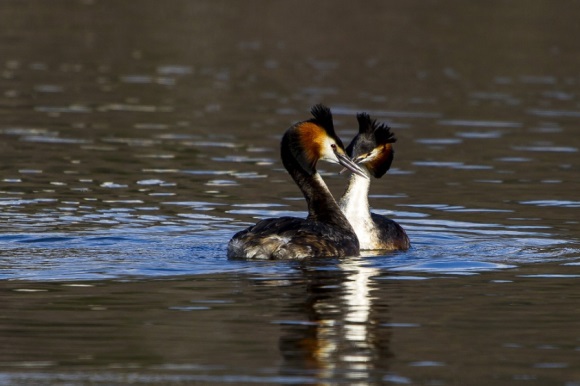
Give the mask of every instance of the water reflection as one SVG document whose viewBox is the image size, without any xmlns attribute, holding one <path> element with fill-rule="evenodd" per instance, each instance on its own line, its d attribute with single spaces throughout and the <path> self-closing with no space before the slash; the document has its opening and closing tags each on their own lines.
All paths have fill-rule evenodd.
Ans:
<svg viewBox="0 0 580 386">
<path fill-rule="evenodd" d="M 303 301 L 299 302 L 294 301 L 284 309 L 284 320 L 278 322 L 282 327 L 280 342 L 280 350 L 285 360 L 282 369 L 282 374 L 291 374 L 301 369 L 311 371 L 321 382 L 346 381 L 354 385 L 380 382 L 388 368 L 389 359 L 393 356 L 389 349 L 390 333 L 387 321 L 388 309 L 387 300 L 374 295 L 376 283 L 371 277 L 379 275 L 380 269 L 365 267 L 363 259 L 350 259 L 343 261 L 311 261 L 300 267 L 305 283 L 306 293 Z"/>
<path fill-rule="evenodd" d="M 435 280 L 395 273 L 377 277 L 384 270 L 369 266 L 367 259 L 355 261 L 320 260 L 302 263 L 260 262 L 261 270 L 247 275 L 238 270 L 235 275 L 199 275 L 161 280 L 102 280 L 90 282 L 25 282 L 3 280 L 0 284 L 7 313 L 1 322 L 0 337 L 5 344 L 0 356 L 1 380 L 9 385 L 96 384 L 120 384 L 130 381 L 136 384 L 211 383 L 278 384 L 346 384 L 361 385 L 391 383 L 416 384 L 453 383 L 459 376 L 469 384 L 481 382 L 481 373 L 457 369 L 481 363 L 491 372 L 483 375 L 492 385 L 498 375 L 506 379 L 506 385 L 518 377 L 526 377 L 535 384 L 573 384 L 576 378 L 574 333 L 579 311 L 576 307 L 561 307 L 576 296 L 579 276 L 570 265 L 539 264 L 511 270 L 491 271 L 475 276 L 439 277 Z M 498 356 L 503 357 L 501 370 L 491 370 Z M 109 244 L 116 240 L 93 240 Z M 559 372 L 543 372 L 551 367 Z"/>
</svg>

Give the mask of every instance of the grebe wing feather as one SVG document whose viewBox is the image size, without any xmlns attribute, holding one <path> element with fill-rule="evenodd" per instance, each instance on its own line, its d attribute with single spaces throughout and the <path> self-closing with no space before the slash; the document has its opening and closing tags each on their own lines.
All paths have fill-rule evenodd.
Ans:
<svg viewBox="0 0 580 386">
<path fill-rule="evenodd" d="M 406 250 L 410 248 L 410 241 L 404 229 L 396 222 L 385 216 L 374 213 L 371 213 L 371 217 L 375 225 L 375 229 L 378 234 L 378 238 L 383 247 L 377 249 L 402 250 Z"/>
<path fill-rule="evenodd" d="M 324 223 L 295 217 L 282 217 L 262 220 L 253 226 L 236 233 L 228 245 L 228 258 L 270 259 L 302 259 L 307 257 L 342 256 L 348 254 L 357 255 L 357 249 L 350 250 L 347 246 L 351 244 L 359 245 L 355 236 L 345 238 L 343 233 Z"/>
</svg>

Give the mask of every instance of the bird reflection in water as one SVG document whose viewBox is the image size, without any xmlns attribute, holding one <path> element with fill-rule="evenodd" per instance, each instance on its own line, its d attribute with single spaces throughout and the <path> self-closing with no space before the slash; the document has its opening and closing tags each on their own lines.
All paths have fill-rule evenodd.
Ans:
<svg viewBox="0 0 580 386">
<path fill-rule="evenodd" d="M 370 278 L 380 273 L 378 269 L 364 266 L 364 260 L 357 258 L 352 258 L 343 261 L 331 260 L 321 260 L 305 262 L 301 266 L 307 294 L 303 301 L 291 304 L 286 308 L 287 314 L 282 322 L 282 334 L 280 340 L 280 349 L 284 359 L 283 374 L 306 373 L 322 381 L 346 381 L 351 385 L 379 382 L 387 372 L 389 361 L 393 356 L 389 349 L 389 344 L 391 331 L 387 326 L 388 306 L 385 300 L 373 296 L 374 281 Z"/>
</svg>

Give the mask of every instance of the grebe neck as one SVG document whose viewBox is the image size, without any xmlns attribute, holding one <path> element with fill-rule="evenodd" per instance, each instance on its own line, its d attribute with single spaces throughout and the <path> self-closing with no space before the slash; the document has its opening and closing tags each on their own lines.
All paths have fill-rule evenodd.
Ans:
<svg viewBox="0 0 580 386">
<path fill-rule="evenodd" d="M 282 152 L 282 159 L 284 166 L 302 192 L 306 200 L 308 208 L 308 219 L 335 225 L 343 229 L 347 229 L 353 231 L 351 226 L 338 205 L 327 186 L 318 172 L 314 169 L 310 173 L 304 169 L 296 159 L 288 152 L 283 147 Z"/>
<path fill-rule="evenodd" d="M 308 208 L 308 219 L 338 225 L 342 228 L 351 228 L 351 227 L 318 171 L 311 175 L 299 169 L 294 169 L 290 173 L 296 183 L 302 192 L 306 200 Z"/>
<path fill-rule="evenodd" d="M 370 178 L 365 178 L 353 173 L 350 178 L 345 192 L 341 198 L 339 204 L 340 208 L 352 226 L 356 233 L 362 246 L 364 241 L 370 237 L 370 233 L 374 227 L 374 224 L 371 215 L 368 198 L 368 194 L 370 185 Z M 368 173 L 364 167 L 363 170 Z"/>
</svg>

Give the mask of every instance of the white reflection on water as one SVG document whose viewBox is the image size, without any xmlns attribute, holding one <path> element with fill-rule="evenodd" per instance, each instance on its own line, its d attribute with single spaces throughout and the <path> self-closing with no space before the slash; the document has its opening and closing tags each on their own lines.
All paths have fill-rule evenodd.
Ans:
<svg viewBox="0 0 580 386">
<path fill-rule="evenodd" d="M 457 136 L 462 138 L 475 139 L 496 139 L 502 137 L 502 132 L 498 131 L 491 131 L 487 132 L 459 132 L 455 134 Z"/>
<path fill-rule="evenodd" d="M 427 139 L 419 139 L 415 140 L 415 142 L 428 145 L 451 145 L 460 144 L 463 142 L 461 139 L 453 138 L 431 138 Z"/>
<path fill-rule="evenodd" d="M 533 205 L 543 207 L 558 207 L 573 208 L 580 207 L 580 201 L 564 200 L 533 200 L 531 201 L 521 201 L 520 204 L 529 205 Z"/>
<path fill-rule="evenodd" d="M 439 167 L 456 169 L 461 170 L 490 170 L 494 168 L 492 166 L 484 165 L 468 165 L 461 162 L 454 162 L 432 161 L 416 161 L 412 164 L 417 166 L 434 167 Z"/>
<path fill-rule="evenodd" d="M 380 373 L 385 371 L 383 360 L 390 356 L 388 348 L 389 344 L 390 328 L 386 320 L 373 320 L 373 315 L 385 315 L 379 309 L 384 310 L 387 305 L 384 301 L 373 296 L 374 287 L 372 277 L 379 275 L 380 269 L 366 266 L 365 258 L 350 258 L 342 260 L 313 261 L 307 264 L 304 273 L 307 283 L 307 297 L 296 309 L 303 314 L 296 320 L 276 321 L 287 330 L 281 339 L 282 354 L 288 360 L 287 367 L 291 368 L 304 363 L 315 372 L 318 379 L 329 381 L 346 378 L 354 384 L 366 384 Z"/>
<path fill-rule="evenodd" d="M 384 110 L 364 109 L 367 113 L 374 117 L 381 118 L 439 118 L 443 114 L 436 112 L 408 111 L 390 111 Z M 354 116 L 362 110 L 358 109 L 354 109 L 340 106 L 332 107 L 332 114 L 338 116 L 343 115 L 350 116 Z"/>
<path fill-rule="evenodd" d="M 176 78 L 164 77 L 157 77 L 146 75 L 127 75 L 120 77 L 121 82 L 131 84 L 158 84 L 168 86 L 173 86 L 176 82 Z"/>
<path fill-rule="evenodd" d="M 482 127 L 505 128 L 517 128 L 522 126 L 522 123 L 518 122 L 500 121 L 473 120 L 467 120 L 452 119 L 448 120 L 441 120 L 436 123 L 446 126 L 455 126 L 478 127 Z"/>
<path fill-rule="evenodd" d="M 345 306 L 344 325 L 344 339 L 350 347 L 356 348 L 356 353 L 343 356 L 343 359 L 351 370 L 356 372 L 359 378 L 364 379 L 369 379 L 370 374 L 367 373 L 373 369 L 373 357 L 377 349 L 377 342 L 371 329 L 372 323 L 369 319 L 371 309 L 373 308 L 370 281 L 371 277 L 380 275 L 380 269 L 369 267 L 362 265 L 363 260 L 357 259 L 353 259 L 341 262 L 340 267 L 349 273 L 342 285 L 344 289 L 342 298 Z"/>
<path fill-rule="evenodd" d="M 43 143 L 76 144 L 84 144 L 89 143 L 92 141 L 82 139 L 74 138 L 66 138 L 55 136 L 48 136 L 31 135 L 27 136 L 23 136 L 20 141 L 31 142 Z"/>
<path fill-rule="evenodd" d="M 52 114 L 59 113 L 88 113 L 94 111 L 90 107 L 78 104 L 72 104 L 68 106 L 34 106 L 34 110 L 38 112 L 43 112 Z"/>
<path fill-rule="evenodd" d="M 534 115 L 544 117 L 569 117 L 576 118 L 580 117 L 580 111 L 560 110 L 553 110 L 533 109 L 529 109 L 527 112 L 532 115 Z"/>
<path fill-rule="evenodd" d="M 520 151 L 543 152 L 554 152 L 573 153 L 578 152 L 578 148 L 566 146 L 552 146 L 548 145 L 546 146 L 512 146 L 512 149 Z"/>
</svg>

